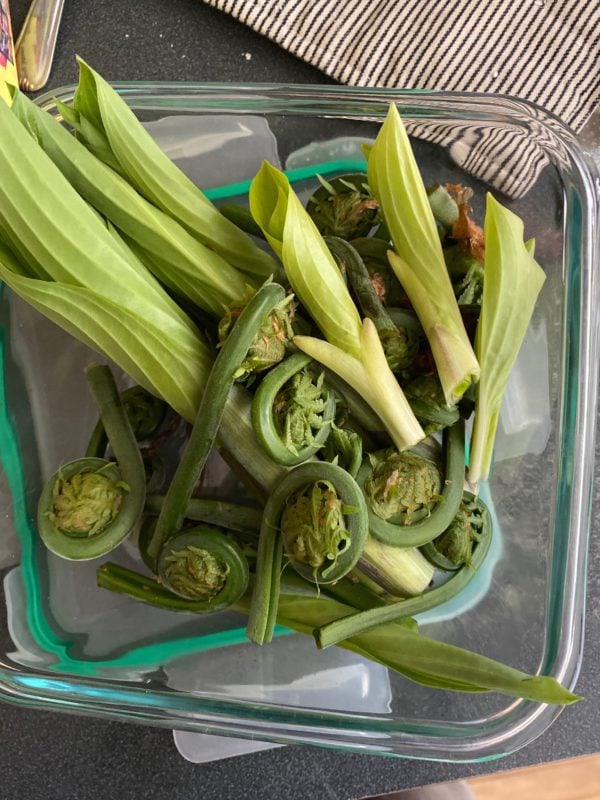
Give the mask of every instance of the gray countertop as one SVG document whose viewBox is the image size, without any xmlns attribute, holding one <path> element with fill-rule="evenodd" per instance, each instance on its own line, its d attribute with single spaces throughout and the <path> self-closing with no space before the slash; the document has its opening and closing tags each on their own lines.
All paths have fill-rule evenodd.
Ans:
<svg viewBox="0 0 600 800">
<path fill-rule="evenodd" d="M 597 501 L 591 542 L 585 654 L 578 689 L 587 701 L 565 710 L 554 725 L 532 745 L 500 762 L 453 765 L 354 755 L 306 747 L 287 747 L 198 766 L 185 762 L 176 751 L 170 731 L 51 713 L 4 705 L 0 714 L 0 800 L 65 800 L 88 797 L 129 799 L 180 798 L 188 800 L 245 797 L 255 800 L 322 798 L 358 798 L 473 775 L 600 751 L 600 637 L 600 513 Z M 76 81 L 75 53 L 80 54 L 109 79 L 267 81 L 299 83 L 330 83 L 322 74 L 231 19 L 196 0 L 102 0 L 79 0 L 66 4 L 50 88 Z M 29 0 L 11 0 L 14 29 L 18 34 Z M 599 500 L 600 482 L 596 481 L 595 500 Z"/>
</svg>

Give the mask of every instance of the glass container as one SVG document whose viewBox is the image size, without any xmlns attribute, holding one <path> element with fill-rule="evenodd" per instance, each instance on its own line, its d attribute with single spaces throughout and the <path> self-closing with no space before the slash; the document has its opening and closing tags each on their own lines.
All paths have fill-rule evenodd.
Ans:
<svg viewBox="0 0 600 800">
<path fill-rule="evenodd" d="M 536 257 L 548 275 L 504 402 L 492 476 L 486 489 L 496 520 L 495 545 L 483 571 L 461 596 L 419 619 L 427 635 L 475 650 L 529 672 L 550 674 L 570 688 L 575 685 L 582 655 L 598 361 L 598 285 L 593 269 L 599 231 L 594 171 L 571 132 L 550 115 L 523 102 L 496 96 L 304 86 L 120 83 L 116 87 L 167 152 L 216 201 L 243 196 L 263 158 L 286 169 L 302 197 L 316 184 L 316 174 L 340 174 L 364 167 L 361 144 L 372 141 L 391 101 L 396 101 L 409 130 L 426 183 L 463 183 L 473 187 L 475 213 L 481 220 L 485 191 L 491 191 L 524 219 L 527 238 L 536 238 Z M 58 464 L 79 456 L 95 420 L 86 388 L 82 370 L 92 354 L 5 289 L 0 299 L 0 497 L 3 503 L 0 518 L 0 696 L 7 701 L 189 730 L 284 743 L 311 743 L 364 752 L 456 761 L 484 760 L 515 751 L 542 733 L 561 709 L 489 694 L 470 695 L 427 689 L 335 647 L 319 653 L 310 638 L 280 630 L 273 644 L 261 648 L 245 642 L 243 617 L 228 612 L 201 618 L 152 609 L 95 587 L 96 562 L 74 564 L 57 559 L 40 544 L 33 521 L 40 488 Z M 222 495 L 235 491 L 235 483 L 216 453 L 205 480 L 206 491 Z M 72 101 L 74 87 L 66 87 L 37 100 L 48 112 L 57 114 L 55 100 Z M 134 544 L 126 543 L 109 558 L 130 566 L 137 564 Z"/>
</svg>

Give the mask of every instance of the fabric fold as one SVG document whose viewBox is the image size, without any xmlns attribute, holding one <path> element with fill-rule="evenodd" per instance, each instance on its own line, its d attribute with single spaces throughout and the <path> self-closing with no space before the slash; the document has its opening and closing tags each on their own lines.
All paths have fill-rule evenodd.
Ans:
<svg viewBox="0 0 600 800">
<path fill-rule="evenodd" d="M 552 112 L 577 133 L 600 101 L 600 8 L 596 0 L 511 0 L 501 3 L 484 3 L 479 0 L 344 0 L 215 0 L 203 0 L 210 5 L 224 11 L 338 81 L 359 87 L 412 88 L 504 94 L 532 102 Z M 438 125 L 435 133 L 424 125 L 410 133 L 443 144 L 463 168 L 513 197 L 522 196 L 531 186 L 547 162 L 542 150 L 528 141 L 524 133 L 488 130 L 476 134 L 458 135 L 455 126 L 442 131 Z"/>
</svg>

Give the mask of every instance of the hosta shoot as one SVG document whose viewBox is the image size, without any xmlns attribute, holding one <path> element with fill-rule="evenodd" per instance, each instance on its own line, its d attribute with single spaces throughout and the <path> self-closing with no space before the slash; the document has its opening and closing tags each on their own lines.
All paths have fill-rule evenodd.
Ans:
<svg viewBox="0 0 600 800">
<path fill-rule="evenodd" d="M 531 254 L 532 247 L 523 243 L 523 221 L 488 194 L 484 229 L 486 246 L 482 306 L 477 329 L 475 347 L 481 367 L 480 381 L 476 389 L 475 412 L 469 467 L 469 480 L 473 484 L 487 477 L 491 464 L 494 443 L 504 391 L 531 319 L 537 298 L 545 279 L 544 273 Z"/>
<path fill-rule="evenodd" d="M 390 264 L 406 292 L 418 315 L 431 347 L 447 403 L 452 404 L 458 401 L 473 382 L 479 379 L 479 366 L 466 332 L 445 263 L 436 223 L 422 178 L 406 132 L 396 106 L 392 104 L 368 157 L 368 182 L 379 203 L 394 246 L 394 252 L 388 254 Z"/>
<path fill-rule="evenodd" d="M 288 278 L 295 293 L 324 335 L 325 340 L 310 336 L 296 336 L 294 342 L 298 348 L 337 374 L 357 390 L 378 415 L 398 448 L 406 449 L 424 438 L 424 434 L 387 362 L 376 328 L 370 318 L 362 321 L 334 259 L 315 225 L 295 194 L 284 174 L 265 161 L 252 184 L 250 194 L 250 207 L 253 215 L 273 248 L 281 258 Z"/>
</svg>

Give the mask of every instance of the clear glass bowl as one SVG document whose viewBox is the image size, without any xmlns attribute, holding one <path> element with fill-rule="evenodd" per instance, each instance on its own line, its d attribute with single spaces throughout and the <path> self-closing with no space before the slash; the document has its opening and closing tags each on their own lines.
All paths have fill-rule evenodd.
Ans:
<svg viewBox="0 0 600 800">
<path fill-rule="evenodd" d="M 536 255 L 548 276 L 503 407 L 493 475 L 486 489 L 496 516 L 496 540 L 485 570 L 460 598 L 420 619 L 425 634 L 479 651 L 530 672 L 545 672 L 573 688 L 581 661 L 596 408 L 599 297 L 592 267 L 597 245 L 597 207 L 593 171 L 569 130 L 537 108 L 502 97 L 423 92 L 267 85 L 137 84 L 118 84 L 118 89 L 173 158 L 216 199 L 243 194 L 263 157 L 288 168 L 300 194 L 316 184 L 315 173 L 351 172 L 362 164 L 361 142 L 372 140 L 391 100 L 396 100 L 409 129 L 426 182 L 464 182 L 475 188 L 475 209 L 480 215 L 485 191 L 491 188 L 524 219 L 527 237 L 536 237 Z M 494 694 L 466 695 L 427 689 L 339 649 L 317 652 L 310 638 L 281 631 L 272 645 L 261 648 L 244 642 L 244 619 L 229 612 L 203 618 L 154 610 L 96 588 L 96 563 L 73 564 L 56 559 L 40 545 L 32 522 L 41 485 L 59 464 L 80 455 L 95 418 L 81 372 L 91 353 L 5 290 L 0 300 L 2 379 L 0 390 L 0 494 L 6 512 L 0 517 L 0 569 L 3 589 L 0 629 L 0 691 L 5 700 L 184 729 L 285 743 L 304 742 L 365 752 L 459 761 L 486 759 L 515 751 L 543 732 L 560 710 Z M 206 491 L 232 492 L 235 485 L 216 454 L 206 479 Z M 70 102 L 73 86 L 42 97 L 39 104 L 56 114 L 55 98 Z M 135 547 L 127 542 L 111 558 L 127 565 L 136 563 Z M 506 160 L 524 147 L 534 147 L 529 162 Z M 525 194 L 528 164 L 539 177 Z"/>
</svg>

